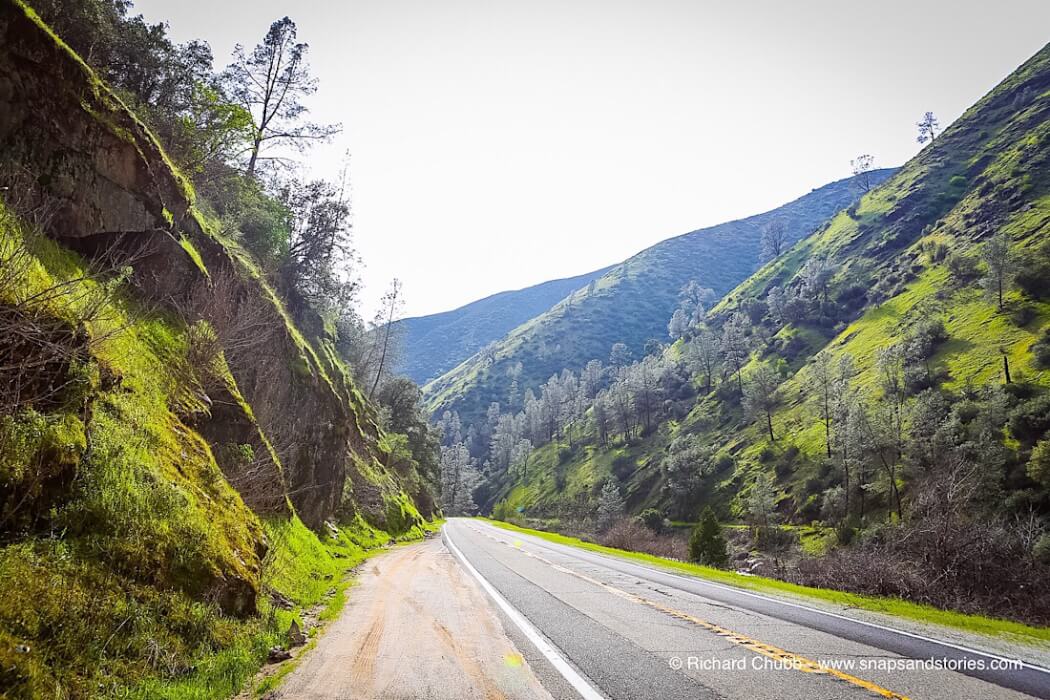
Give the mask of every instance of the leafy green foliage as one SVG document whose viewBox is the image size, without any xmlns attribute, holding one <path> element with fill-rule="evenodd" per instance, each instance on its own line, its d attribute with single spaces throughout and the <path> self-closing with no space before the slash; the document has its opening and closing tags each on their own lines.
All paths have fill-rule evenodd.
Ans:
<svg viewBox="0 0 1050 700">
<path fill-rule="evenodd" d="M 728 563 L 727 543 L 713 510 L 709 506 L 704 509 L 699 521 L 692 531 L 689 541 L 689 547 L 690 559 L 699 563 L 718 568 L 724 568 Z"/>
<path fill-rule="evenodd" d="M 654 508 L 649 508 L 644 510 L 637 516 L 640 523 L 654 533 L 661 534 L 665 527 L 665 517 L 662 511 Z"/>
<path fill-rule="evenodd" d="M 1036 444 L 1032 451 L 1028 462 L 1027 469 L 1028 476 L 1034 481 L 1039 483 L 1046 488 L 1050 490 L 1050 440 L 1043 440 Z"/>
</svg>

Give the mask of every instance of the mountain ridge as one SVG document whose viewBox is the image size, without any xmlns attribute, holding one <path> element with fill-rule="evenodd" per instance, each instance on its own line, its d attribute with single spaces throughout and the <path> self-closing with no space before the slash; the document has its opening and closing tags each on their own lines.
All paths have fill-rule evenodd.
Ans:
<svg viewBox="0 0 1050 700">
<path fill-rule="evenodd" d="M 578 370 L 591 359 L 606 360 L 613 342 L 626 342 L 631 353 L 640 354 L 648 338 L 667 339 L 666 322 L 677 304 L 679 289 L 693 279 L 721 294 L 745 279 L 758 264 L 762 229 L 774 221 L 784 222 L 788 243 L 795 243 L 860 196 L 852 178 L 844 178 L 815 189 L 777 208 L 765 212 L 680 234 L 648 247 L 623 261 L 586 288 L 575 291 L 546 311 L 512 330 L 484 357 L 477 355 L 423 386 L 428 408 L 437 416 L 446 410 L 459 411 L 466 423 L 482 414 L 491 402 L 506 402 L 515 380 L 520 395 L 565 368 Z M 601 326 L 612 317 L 627 318 L 632 327 L 619 326 L 611 333 Z M 895 169 L 887 168 L 870 172 L 873 185 L 885 180 Z"/>
<path fill-rule="evenodd" d="M 513 290 L 500 291 L 447 311 L 406 318 L 396 322 L 395 329 L 401 336 L 404 357 L 395 369 L 421 385 L 453 368 L 491 342 L 496 341 L 514 328 L 546 310 L 572 292 L 609 271 L 613 266 L 607 266 L 589 273 L 551 280 Z"/>
</svg>

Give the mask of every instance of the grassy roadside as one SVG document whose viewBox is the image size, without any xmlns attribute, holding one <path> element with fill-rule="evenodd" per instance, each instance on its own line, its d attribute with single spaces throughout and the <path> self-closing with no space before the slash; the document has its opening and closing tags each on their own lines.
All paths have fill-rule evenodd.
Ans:
<svg viewBox="0 0 1050 700">
<path fill-rule="evenodd" d="M 526 528 L 486 518 L 478 518 L 491 524 L 510 531 L 525 533 L 555 543 L 575 547 L 653 566 L 677 573 L 682 573 L 757 592 L 787 595 L 824 601 L 836 604 L 943 626 L 988 636 L 1007 637 L 1014 641 L 1045 646 L 1050 644 L 1050 627 L 1035 627 L 1016 622 L 954 612 L 893 598 L 861 595 L 827 589 L 814 588 L 762 577 L 741 575 L 734 572 L 608 547 L 555 533 Z"/>
<path fill-rule="evenodd" d="M 223 700 L 243 691 L 256 698 L 276 688 L 295 667 L 302 654 L 281 665 L 276 672 L 261 679 L 258 685 L 248 688 L 251 679 L 264 665 L 270 648 L 285 645 L 290 624 L 295 621 L 302 626 L 305 615 L 310 614 L 320 623 L 308 630 L 311 638 L 304 652 L 313 646 L 325 623 L 337 617 L 347 601 L 347 589 L 353 585 L 353 578 L 347 574 L 368 558 L 385 551 L 385 546 L 393 537 L 359 520 L 321 537 L 309 529 L 296 517 L 266 520 L 264 526 L 271 548 L 264 575 L 265 587 L 286 600 L 283 606 L 275 605 L 272 599 L 262 599 L 258 616 L 247 622 L 231 625 L 228 646 L 218 653 L 203 656 L 188 676 L 172 681 L 147 681 L 132 689 L 126 697 L 139 700 Z M 396 538 L 397 543 L 420 540 L 426 532 L 440 528 L 441 520 L 412 529 Z"/>
<path fill-rule="evenodd" d="M 317 623 L 309 630 L 310 640 L 293 658 L 281 664 L 275 673 L 270 674 L 249 685 L 242 695 L 248 695 L 255 698 L 261 698 L 279 687 L 284 681 L 299 665 L 303 658 L 316 646 L 317 642 L 329 623 L 337 618 L 347 602 L 347 592 L 356 582 L 356 578 L 348 573 L 369 558 L 386 550 L 380 546 L 374 546 L 363 551 L 356 557 L 351 556 L 351 560 L 343 569 L 343 574 L 338 583 L 315 608 Z M 414 529 L 411 533 L 398 539 L 399 546 L 420 540 L 428 532 L 438 532 L 445 520 L 439 519 L 432 522 L 425 523 L 423 527 Z"/>
</svg>

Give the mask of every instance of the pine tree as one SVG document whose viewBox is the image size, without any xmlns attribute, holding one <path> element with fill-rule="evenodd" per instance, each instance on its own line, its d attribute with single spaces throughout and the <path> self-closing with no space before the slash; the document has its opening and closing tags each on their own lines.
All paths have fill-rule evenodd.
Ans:
<svg viewBox="0 0 1050 700">
<path fill-rule="evenodd" d="M 689 542 L 689 553 L 692 560 L 711 566 L 722 568 L 728 564 L 727 543 L 713 510 L 709 506 L 704 509 L 699 522 L 693 529 Z"/>
</svg>

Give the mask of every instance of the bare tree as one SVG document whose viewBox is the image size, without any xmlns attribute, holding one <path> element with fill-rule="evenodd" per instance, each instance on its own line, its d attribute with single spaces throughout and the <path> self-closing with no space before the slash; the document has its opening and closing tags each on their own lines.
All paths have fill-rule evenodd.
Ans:
<svg viewBox="0 0 1050 700">
<path fill-rule="evenodd" d="M 874 166 L 874 157 L 869 154 L 861 154 L 857 158 L 850 161 L 851 171 L 854 177 L 854 185 L 863 192 L 869 191 L 872 185 L 871 173 Z"/>
<path fill-rule="evenodd" d="M 772 413 L 779 401 L 779 393 L 780 375 L 767 363 L 763 362 L 757 365 L 749 374 L 747 391 L 744 397 L 745 409 L 756 418 L 764 416 L 770 440 L 776 441 L 772 423 Z"/>
<path fill-rule="evenodd" d="M 743 395 L 743 379 L 741 371 L 749 356 L 751 349 L 750 341 L 748 334 L 751 325 L 747 315 L 737 312 L 724 324 L 720 344 L 720 350 L 725 361 L 732 369 L 738 380 L 738 389 Z"/>
<path fill-rule="evenodd" d="M 931 144 L 935 140 L 939 127 L 939 123 L 933 112 L 927 111 L 922 118 L 917 124 L 918 131 L 917 142 L 924 145 L 928 140 Z"/>
<path fill-rule="evenodd" d="M 816 384 L 816 388 L 820 410 L 820 418 L 824 425 L 827 458 L 832 458 L 831 435 L 832 411 L 832 393 L 834 385 L 834 376 L 831 355 L 827 352 L 822 352 L 815 357 L 812 362 Z"/>
<path fill-rule="evenodd" d="M 787 249 L 787 227 L 783 220 L 779 219 L 774 219 L 763 228 L 761 238 L 761 251 L 763 259 L 767 261 L 776 259 Z"/>
<path fill-rule="evenodd" d="M 391 345 L 391 339 L 394 331 L 395 321 L 401 312 L 403 305 L 403 299 L 401 294 L 402 286 L 399 279 L 394 278 L 389 289 L 382 298 L 380 310 L 377 315 L 377 332 L 382 335 L 382 341 L 380 345 L 380 353 L 375 377 L 369 393 L 369 399 L 373 395 L 383 375 Z"/>
<path fill-rule="evenodd" d="M 693 340 L 688 347 L 688 358 L 704 373 L 706 393 L 710 393 L 713 387 L 714 374 L 718 363 L 719 343 L 715 335 L 706 325 L 702 325 L 698 329 Z"/>
<path fill-rule="evenodd" d="M 317 91 L 317 82 L 310 74 L 306 58 L 309 45 L 297 41 L 297 27 L 291 19 L 285 17 L 272 24 L 262 42 L 246 55 L 243 45 L 237 45 L 234 52 L 234 63 L 227 68 L 222 77 L 223 83 L 233 99 L 251 113 L 254 124 L 247 173 L 254 176 L 260 160 L 282 160 L 264 156 L 263 152 L 271 147 L 286 146 L 301 150 L 311 142 L 324 141 L 339 132 L 339 125 L 324 125 L 302 121 L 308 110 L 301 100 Z"/>
</svg>

